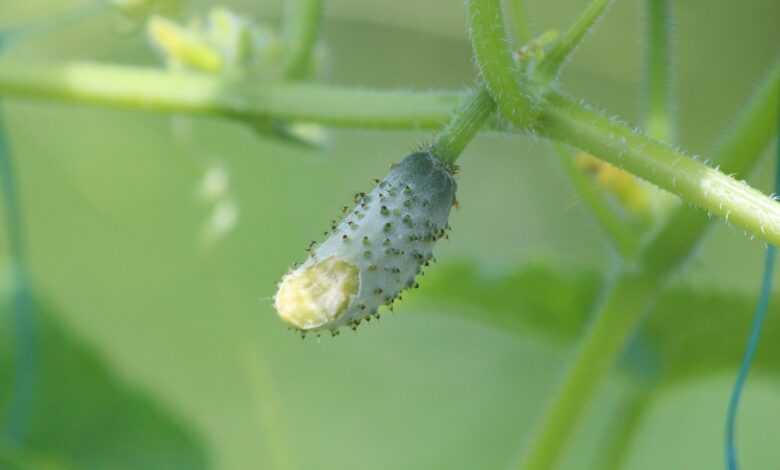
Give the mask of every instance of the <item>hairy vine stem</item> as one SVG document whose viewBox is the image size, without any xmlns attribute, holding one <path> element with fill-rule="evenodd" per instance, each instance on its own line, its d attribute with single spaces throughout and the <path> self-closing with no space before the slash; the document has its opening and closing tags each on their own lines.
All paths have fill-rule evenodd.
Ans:
<svg viewBox="0 0 780 470">
<path fill-rule="evenodd" d="M 431 150 L 434 155 L 447 162 L 454 163 L 467 145 L 483 126 L 496 109 L 496 104 L 485 87 L 479 87 L 470 95 L 459 110 L 453 116 L 450 122 L 437 136 Z"/>
<path fill-rule="evenodd" d="M 676 194 L 686 201 L 721 217 L 751 233 L 760 233 L 763 239 L 774 244 L 780 244 L 780 204 L 746 184 L 683 154 L 667 145 L 652 139 L 565 96 L 550 93 L 550 105 L 543 109 L 539 132 L 555 140 L 567 143 L 587 151 L 660 187 Z"/>
<path fill-rule="evenodd" d="M 536 70 L 537 77 L 543 81 L 556 80 L 566 61 L 571 55 L 587 34 L 604 14 L 612 0 L 592 0 L 584 12 L 544 57 Z"/>
<path fill-rule="evenodd" d="M 554 468 L 586 407 L 591 400 L 598 386 L 614 365 L 624 346 L 644 315 L 649 312 L 669 276 L 684 263 L 706 232 L 711 220 L 699 210 L 686 207 L 679 210 L 661 232 L 642 252 L 636 270 L 622 270 L 606 290 L 605 301 L 593 314 L 594 322 L 579 345 L 574 361 L 542 421 L 521 466 L 522 470 L 540 470 Z M 770 73 L 768 79 L 751 100 L 737 127 L 716 153 L 717 159 L 729 170 L 744 175 L 755 165 L 773 135 L 780 99 L 780 63 Z"/>
<path fill-rule="evenodd" d="M 780 221 L 777 202 L 746 185 L 682 154 L 673 148 L 594 111 L 582 103 L 550 90 L 544 90 L 546 102 L 540 105 L 538 117 L 533 123 L 535 129 L 547 137 L 581 148 L 672 192 L 712 213 L 718 214 L 753 233 L 760 232 L 767 241 L 776 244 L 780 241 Z M 629 336 L 636 328 L 644 313 L 650 310 L 667 277 L 665 271 L 639 266 L 638 270 L 623 268 L 608 290 L 604 304 L 595 314 L 593 323 L 581 343 L 572 365 L 532 441 L 520 467 L 525 470 L 552 469 L 560 457 L 581 415 L 604 377 L 613 367 Z M 517 108 L 527 103 L 539 103 L 533 99 L 522 101 L 509 88 L 514 84 L 499 74 L 491 78 L 498 63 L 505 71 L 513 69 L 506 64 L 506 39 L 497 24 L 501 24 L 497 0 L 472 0 L 469 4 L 473 48 L 483 76 L 504 117 L 522 128 L 528 124 L 527 113 L 516 113 Z M 543 61 L 539 74 L 542 83 L 552 79 L 578 42 L 574 40 L 559 42 L 546 65 Z M 588 20 L 577 23 L 564 38 L 581 38 L 607 5 L 601 0 L 594 0 L 583 16 Z M 778 101 L 772 90 L 778 86 L 772 76 L 768 87 L 769 103 L 776 113 Z M 668 103 L 664 101 L 657 108 L 666 112 Z M 680 259 L 661 255 L 662 260 L 685 259 L 687 252 Z M 500 103 L 508 96 L 512 106 Z M 526 84 L 518 81 L 513 86 L 522 86 Z M 665 99 L 665 89 L 658 92 Z"/>
<path fill-rule="evenodd" d="M 528 127 L 531 118 L 534 130 L 549 138 L 581 148 L 658 186 L 679 196 L 684 200 L 722 217 L 752 234 L 771 243 L 780 244 L 780 205 L 758 191 L 672 148 L 555 91 L 545 91 L 545 102 L 541 103 L 520 91 L 520 86 L 528 86 L 529 94 L 538 93 L 530 82 L 522 82 L 513 78 L 514 64 L 509 53 L 498 0 L 472 0 L 467 3 L 474 53 L 484 79 L 503 116 L 521 129 Z M 593 0 L 598 6 L 602 0 Z"/>
<path fill-rule="evenodd" d="M 525 128 L 532 122 L 535 109 L 534 100 L 538 94 L 532 92 L 532 82 L 523 79 L 523 74 L 518 74 L 517 66 L 508 47 L 508 39 L 505 31 L 501 7 L 498 0 L 485 1 L 468 0 L 466 4 L 473 51 L 482 77 L 501 114 L 519 128 Z"/>
</svg>

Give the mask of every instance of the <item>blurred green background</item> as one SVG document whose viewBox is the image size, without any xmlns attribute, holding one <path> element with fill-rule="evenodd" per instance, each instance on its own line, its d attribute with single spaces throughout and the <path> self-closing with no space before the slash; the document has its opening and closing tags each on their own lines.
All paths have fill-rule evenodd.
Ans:
<svg viewBox="0 0 780 470">
<path fill-rule="evenodd" d="M 192 119 L 189 132 L 169 116 L 6 99 L 2 107 L 17 168 L 36 297 L 59 330 L 42 337 L 44 371 L 30 448 L 13 458 L 34 468 L 76 468 L 359 469 L 512 468 L 565 367 L 574 337 L 613 259 L 586 209 L 571 190 L 557 157 L 542 139 L 486 133 L 475 140 L 461 160 L 460 209 L 453 212 L 451 240 L 438 246 L 436 263 L 414 297 L 378 322 L 334 338 L 300 340 L 277 319 L 271 304 L 277 281 L 347 202 L 430 134 L 422 132 L 328 131 L 328 145 L 317 151 L 262 138 L 241 124 L 206 118 Z M 662 303 L 664 341 L 680 343 L 676 379 L 653 391 L 629 445 L 624 469 L 709 469 L 721 466 L 724 411 L 757 291 L 764 245 L 718 223 L 688 267 L 674 282 L 674 298 Z M 417 89 L 464 88 L 475 82 L 461 2 L 438 0 L 328 0 L 323 36 L 328 58 L 324 81 L 347 85 Z M 776 0 L 689 0 L 675 3 L 675 58 L 681 147 L 694 154 L 707 155 L 778 53 L 780 5 Z M 565 89 L 632 122 L 638 122 L 642 43 L 640 1 L 619 0 L 577 53 L 563 78 Z M 763 366 L 750 378 L 740 419 L 740 445 L 745 468 L 779 468 L 778 424 L 780 420 L 780 312 L 774 302 L 760 360 Z M 141 34 L 104 19 L 93 19 L 14 49 L 9 55 L 17 60 L 85 60 L 150 65 L 160 62 Z M 600 393 L 561 468 L 598 468 L 615 431 L 612 427 L 633 387 L 626 373 L 616 372 Z M 225 167 L 241 214 L 237 227 L 218 243 L 203 244 L 202 230 L 212 210 L 196 197 L 206 167 L 215 162 Z M 587 1 L 528 1 L 533 33 L 569 25 Z M 29 21 L 79 4 L 72 1 L 0 1 L 0 25 Z M 260 20 L 278 24 L 279 1 L 243 1 L 221 3 Z M 770 186 L 770 150 L 751 182 L 765 190 Z M 7 398 L 12 364 L 4 355 L 0 398 Z M 0 264 L 8 261 L 6 230 L 0 236 Z M 10 315 L 1 318 L 8 352 Z"/>
</svg>

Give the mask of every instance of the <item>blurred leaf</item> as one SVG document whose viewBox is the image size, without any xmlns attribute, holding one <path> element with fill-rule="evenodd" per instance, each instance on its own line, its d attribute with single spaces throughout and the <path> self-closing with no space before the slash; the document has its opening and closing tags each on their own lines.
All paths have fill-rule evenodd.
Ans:
<svg viewBox="0 0 780 470">
<path fill-rule="evenodd" d="M 29 468 L 78 469 L 106 468 L 117 469 L 200 469 L 208 467 L 208 460 L 202 444 L 195 435 L 148 397 L 115 377 L 95 351 L 61 325 L 49 306 L 37 304 L 35 310 L 40 340 L 40 373 L 34 398 L 34 408 L 24 449 L 15 449 L 0 446 L 0 466 L 4 468 L 25 469 Z M 0 419 L 4 419 L 7 409 L 9 385 L 13 377 L 12 339 L 10 335 L 10 311 L 5 301 L 0 309 L 0 401 L 3 405 Z"/>
<path fill-rule="evenodd" d="M 532 265 L 517 270 L 499 273 L 491 273 L 481 270 L 476 263 L 463 263 L 438 266 L 425 276 L 423 285 L 415 299 L 442 301 L 457 307 L 457 312 L 477 321 L 484 322 L 501 329 L 518 332 L 527 332 L 531 327 L 557 340 L 570 340 L 582 330 L 586 319 L 585 314 L 592 310 L 600 283 L 599 277 L 591 272 L 565 276 L 541 265 Z"/>
<path fill-rule="evenodd" d="M 523 334 L 533 330 L 561 341 L 572 341 L 582 332 L 598 298 L 602 282 L 595 272 L 557 272 L 544 266 L 534 265 L 503 274 L 484 274 L 475 264 L 456 264 L 438 267 L 431 272 L 415 300 L 441 302 L 452 306 L 451 311 L 504 330 Z M 736 368 L 741 359 L 749 331 L 755 300 L 751 297 L 720 291 L 673 287 L 662 293 L 656 306 L 643 324 L 639 337 L 643 347 L 649 347 L 661 360 L 665 381 Z M 773 373 L 780 372 L 780 312 L 775 308 L 770 310 L 756 361 L 756 367 Z"/>
<path fill-rule="evenodd" d="M 62 464 L 62 463 L 52 459 L 42 458 L 38 455 L 25 452 L 22 449 L 0 446 L 0 468 L 7 470 L 68 470 L 70 469 Z"/>
</svg>

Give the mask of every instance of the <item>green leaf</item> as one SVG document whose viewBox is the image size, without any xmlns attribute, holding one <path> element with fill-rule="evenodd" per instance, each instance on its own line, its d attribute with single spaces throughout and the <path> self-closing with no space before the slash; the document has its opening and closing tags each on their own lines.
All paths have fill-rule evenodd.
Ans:
<svg viewBox="0 0 780 470">
<path fill-rule="evenodd" d="M 599 298 L 600 289 L 604 282 L 596 272 L 559 272 L 540 265 L 531 265 L 507 273 L 493 274 L 482 271 L 474 264 L 465 263 L 436 267 L 425 279 L 425 284 L 413 301 L 447 303 L 449 311 L 503 330 L 521 334 L 537 332 L 559 341 L 573 342 L 585 327 L 589 315 Z M 751 297 L 727 292 L 695 289 L 688 287 L 673 287 L 662 292 L 655 308 L 645 320 L 635 343 L 650 351 L 661 364 L 664 380 L 674 380 L 736 368 L 741 359 L 749 331 L 755 300 Z M 780 314 L 769 312 L 755 367 L 771 373 L 780 373 Z M 632 351 L 631 363 L 637 365 Z"/>
<path fill-rule="evenodd" d="M 38 375 L 29 430 L 22 449 L 0 445 L 0 467 L 17 469 L 38 468 L 65 469 L 104 468 L 118 469 L 202 469 L 208 467 L 208 459 L 200 439 L 186 428 L 182 422 L 167 412 L 151 399 L 113 375 L 95 351 L 61 324 L 49 305 L 38 303 L 34 309 L 40 346 Z M 7 300 L 0 307 L 0 420 L 5 421 L 13 371 L 11 316 Z"/>
<path fill-rule="evenodd" d="M 600 284 L 599 278 L 591 273 L 563 276 L 541 265 L 535 265 L 508 272 L 494 273 L 483 271 L 474 263 L 439 265 L 427 273 L 422 286 L 414 300 L 445 302 L 453 307 L 452 311 L 465 315 L 474 320 L 487 323 L 497 328 L 520 333 L 527 332 L 529 328 L 536 329 L 557 340 L 570 340 L 582 330 L 588 312 L 595 303 L 597 290 Z"/>
</svg>

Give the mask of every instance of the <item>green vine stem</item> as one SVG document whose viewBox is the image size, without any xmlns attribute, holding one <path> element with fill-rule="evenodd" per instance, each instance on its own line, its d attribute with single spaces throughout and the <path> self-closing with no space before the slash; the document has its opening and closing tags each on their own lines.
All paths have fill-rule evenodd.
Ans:
<svg viewBox="0 0 780 470">
<path fill-rule="evenodd" d="M 10 277 L 11 281 L 10 297 L 12 302 L 15 346 L 14 378 L 6 412 L 6 419 L 0 430 L 0 437 L 6 438 L 13 445 L 22 447 L 30 428 L 29 421 L 34 409 L 37 382 L 39 378 L 39 336 L 34 309 L 32 282 L 26 255 L 23 215 L 19 199 L 19 188 L 4 121 L 0 113 L 0 195 L 2 195 L 2 206 L 0 212 L 4 212 L 5 226 L 3 230 L 7 232 Z"/>
<path fill-rule="evenodd" d="M 750 186 L 683 154 L 669 146 L 646 136 L 621 123 L 561 94 L 548 93 L 548 105 L 542 109 L 538 130 L 541 134 L 553 139 L 582 149 L 632 173 L 661 188 L 676 194 L 686 201 L 719 216 L 770 243 L 780 244 L 780 204 Z"/>
<path fill-rule="evenodd" d="M 626 335 L 620 333 L 634 331 L 641 317 L 648 309 L 658 287 L 658 280 L 638 273 L 622 272 L 614 282 L 607 297 L 580 345 L 563 383 L 551 404 L 519 467 L 524 470 L 545 470 L 554 468 L 579 419 L 590 402 L 600 381 L 614 366 L 615 359 L 625 346 Z"/>
<path fill-rule="evenodd" d="M 660 141 L 673 142 L 675 125 L 673 116 L 672 71 L 670 56 L 671 44 L 670 35 L 671 29 L 670 2 L 666 0 L 644 0 L 646 31 L 645 71 L 643 81 L 643 99 L 644 129 L 648 135 Z"/>
<path fill-rule="evenodd" d="M 319 33 L 323 9 L 322 0 L 289 0 L 284 3 L 283 30 L 283 35 L 287 49 L 286 60 L 284 67 L 284 77 L 288 80 L 299 80 L 307 78 L 312 72 L 312 59 Z"/>
<path fill-rule="evenodd" d="M 567 31 L 555 44 L 536 69 L 536 75 L 541 81 L 546 82 L 557 78 L 566 61 L 571 55 L 587 34 L 604 14 L 607 8 L 610 4 L 612 0 L 593 0 L 589 4 L 585 11 Z"/>
<path fill-rule="evenodd" d="M 335 127 L 397 129 L 438 129 L 445 125 L 463 98 L 463 94 L 447 92 L 378 91 L 304 83 L 262 83 L 227 80 L 203 74 L 165 71 L 149 68 L 79 63 L 60 65 L 35 65 L 5 62 L 0 67 L 0 95 L 41 99 L 132 110 L 219 116 L 248 121 L 272 118 L 317 123 Z"/>
<path fill-rule="evenodd" d="M 668 275 L 682 264 L 705 233 L 710 221 L 702 212 L 691 209 L 681 209 L 677 216 L 671 218 L 659 236 L 643 252 L 637 272 L 622 271 L 607 290 L 605 303 L 594 314 L 595 322 L 586 334 L 578 350 L 575 361 L 545 416 L 523 463 L 522 470 L 534 470 L 551 469 L 560 456 L 597 387 L 614 365 L 619 354 L 645 312 L 649 312 Z M 780 96 L 780 67 L 775 66 L 768 78 L 750 100 L 735 129 L 721 146 L 717 154 L 720 161 L 745 174 L 756 164 L 763 150 L 773 137 Z M 622 314 L 613 311 L 615 306 L 623 306 Z M 684 220 L 684 215 L 695 216 L 690 223 Z M 609 344 L 598 345 L 606 337 Z M 675 242 L 678 235 L 683 242 Z"/>
<path fill-rule="evenodd" d="M 607 431 L 607 442 L 595 468 L 602 470 L 620 470 L 626 467 L 626 461 L 629 455 L 630 446 L 637 433 L 641 428 L 643 419 L 652 407 L 654 395 L 646 388 L 648 384 L 633 384 L 622 401 Z"/>
<path fill-rule="evenodd" d="M 580 103 L 556 92 L 548 91 L 544 105 L 533 107 L 539 115 L 535 125 L 536 130 L 547 137 L 582 149 L 632 173 L 661 188 L 676 194 L 685 200 L 725 219 L 770 243 L 780 244 L 780 205 L 757 190 L 671 148 L 591 109 Z M 532 100 L 521 91 L 521 85 L 532 91 L 529 82 L 515 80 L 514 65 L 509 53 L 498 0 L 471 0 L 467 2 L 474 53 L 484 79 L 502 114 L 520 129 L 528 125 Z M 595 0 L 596 7 L 603 0 Z"/>
<path fill-rule="evenodd" d="M 780 118 L 780 61 L 777 61 L 768 73 L 766 78 L 750 99 L 730 132 L 727 132 L 714 153 L 714 160 L 725 173 L 747 177 L 761 154 L 776 133 L 775 124 Z M 677 269 L 688 258 L 714 221 L 705 214 L 690 207 L 681 207 L 672 214 L 664 227 L 645 249 L 642 258 L 642 263 L 645 268 L 662 276 Z"/>
<path fill-rule="evenodd" d="M 528 19 L 526 4 L 525 0 L 505 0 L 503 8 L 507 12 L 508 24 L 515 42 L 516 47 L 522 46 L 531 39 L 531 34 L 528 27 Z"/>
<path fill-rule="evenodd" d="M 462 106 L 453 116 L 450 122 L 436 137 L 431 149 L 432 153 L 446 162 L 454 163 L 467 145 L 495 111 L 496 105 L 489 92 L 483 87 L 479 87 L 468 97 Z"/>
<path fill-rule="evenodd" d="M 533 101 L 534 93 L 530 92 L 531 84 L 524 80 L 522 84 L 507 43 L 507 36 L 504 28 L 502 12 L 499 0 L 467 0 L 467 14 L 469 19 L 470 35 L 475 58 L 486 86 L 496 103 L 501 114 L 520 128 L 524 128 L 532 121 L 535 108 Z"/>
</svg>

